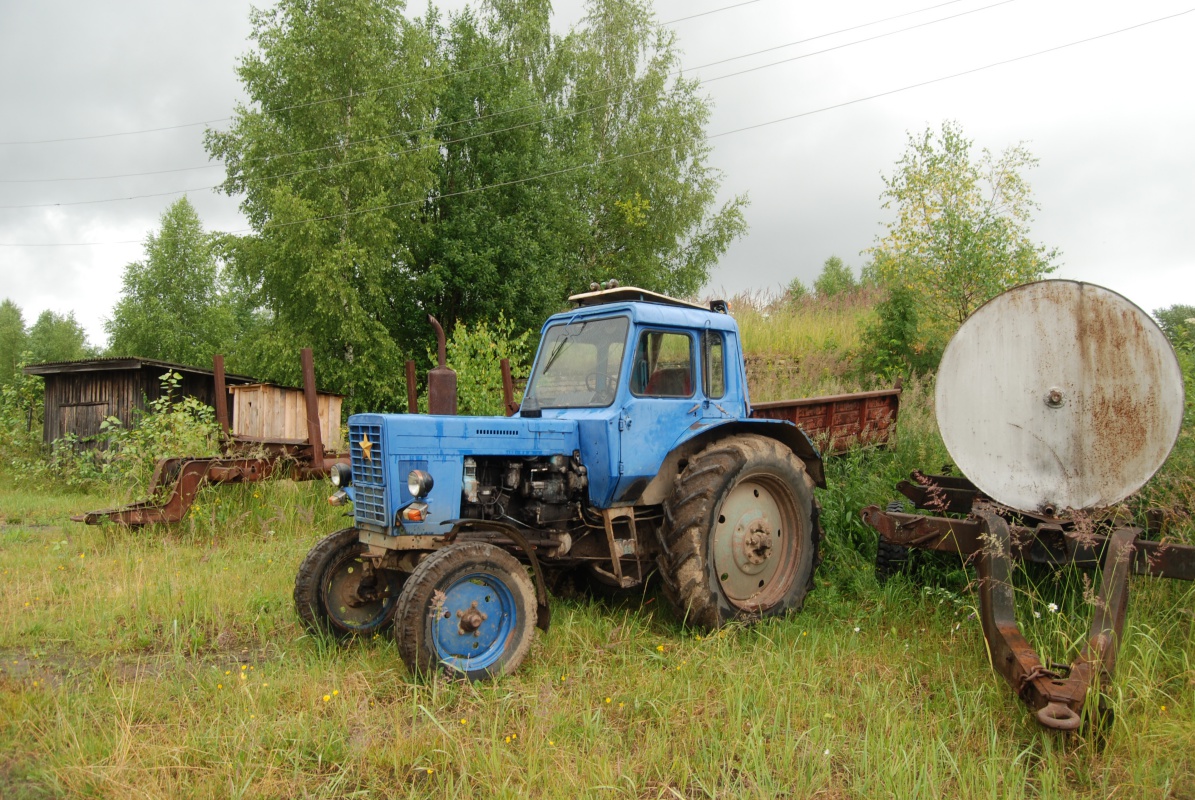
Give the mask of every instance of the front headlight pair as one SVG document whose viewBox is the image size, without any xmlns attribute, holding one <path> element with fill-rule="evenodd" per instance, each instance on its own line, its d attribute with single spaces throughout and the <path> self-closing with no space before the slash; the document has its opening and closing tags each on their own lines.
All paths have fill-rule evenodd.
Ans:
<svg viewBox="0 0 1195 800">
<path fill-rule="evenodd" d="M 431 475 L 423 470 L 416 469 L 411 471 L 407 478 L 409 494 L 417 498 L 426 496 L 434 486 L 434 481 Z M 333 486 L 342 489 L 352 484 L 352 471 L 350 465 L 340 464 L 335 464 L 330 471 L 330 479 Z"/>
</svg>

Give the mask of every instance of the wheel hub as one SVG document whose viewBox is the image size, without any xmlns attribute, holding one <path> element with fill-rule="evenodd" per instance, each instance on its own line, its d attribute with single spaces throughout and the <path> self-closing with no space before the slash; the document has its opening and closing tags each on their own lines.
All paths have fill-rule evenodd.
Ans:
<svg viewBox="0 0 1195 800">
<path fill-rule="evenodd" d="M 792 579 L 792 547 L 783 537 L 783 526 L 792 524 L 785 516 L 772 488 L 763 480 L 745 480 L 734 487 L 724 498 L 715 521 L 712 539 L 712 560 L 721 588 L 732 604 L 742 608 L 758 609 L 772 605 L 783 595 Z"/>
<path fill-rule="evenodd" d="M 735 531 L 736 545 L 736 563 L 745 571 L 751 571 L 751 567 L 762 568 L 772 553 L 773 548 L 768 524 L 766 520 L 754 520 L 744 533 L 740 525 Z"/>
<path fill-rule="evenodd" d="M 465 635 L 472 634 L 476 636 L 483 622 L 488 619 L 488 615 L 480 611 L 477 606 L 477 600 L 472 601 L 468 610 L 457 610 L 456 615 L 459 620 L 458 631 L 461 635 Z"/>
<path fill-rule="evenodd" d="M 393 601 L 391 581 L 385 580 L 379 582 L 370 564 L 363 559 L 347 558 L 335 566 L 331 573 L 326 592 L 328 610 L 344 625 L 350 628 L 368 627 Z"/>
</svg>

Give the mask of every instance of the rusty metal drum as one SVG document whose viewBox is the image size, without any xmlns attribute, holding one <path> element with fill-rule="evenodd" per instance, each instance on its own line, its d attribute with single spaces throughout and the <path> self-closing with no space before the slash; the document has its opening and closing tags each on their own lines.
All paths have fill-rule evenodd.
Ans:
<svg viewBox="0 0 1195 800">
<path fill-rule="evenodd" d="M 962 473 L 997 502 L 1028 513 L 1054 515 L 1064 511 L 1105 507 L 1119 502 L 1141 487 L 1163 464 L 1179 435 L 1184 405 L 1183 381 L 1177 358 L 1160 328 L 1146 313 L 1122 296 L 1098 285 L 1064 280 L 1051 280 L 1018 286 L 992 299 L 967 319 L 948 344 L 937 375 L 935 412 L 946 447 Z"/>
</svg>

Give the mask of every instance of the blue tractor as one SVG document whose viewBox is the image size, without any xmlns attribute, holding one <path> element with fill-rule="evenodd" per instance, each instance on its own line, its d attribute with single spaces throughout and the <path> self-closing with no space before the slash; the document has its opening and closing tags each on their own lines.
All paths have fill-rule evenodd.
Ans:
<svg viewBox="0 0 1195 800">
<path fill-rule="evenodd" d="M 576 309 L 548 318 L 521 407 L 512 417 L 356 413 L 348 419 L 352 466 L 333 472 L 334 502 L 352 500 L 354 525 L 325 537 L 309 552 L 297 573 L 294 598 L 307 628 L 346 639 L 392 627 L 405 665 L 416 675 L 438 670 L 482 680 L 515 671 L 529 651 L 536 627 L 549 627 L 547 579 L 570 569 L 618 590 L 640 586 L 653 571 L 660 575 L 666 597 L 686 624 L 709 628 L 798 610 L 811 586 L 820 538 L 815 486 L 825 487 L 821 456 L 804 432 L 789 421 L 752 417 L 738 327 L 721 301 L 707 308 L 628 286 L 574 295 Z"/>
</svg>

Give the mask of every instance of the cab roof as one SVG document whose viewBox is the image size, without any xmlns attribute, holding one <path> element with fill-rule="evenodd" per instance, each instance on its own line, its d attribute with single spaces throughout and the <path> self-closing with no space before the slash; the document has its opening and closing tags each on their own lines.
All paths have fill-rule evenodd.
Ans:
<svg viewBox="0 0 1195 800">
<path fill-rule="evenodd" d="M 624 287 L 617 287 L 572 295 L 568 299 L 582 307 L 624 302 L 648 302 L 694 309 L 710 312 L 710 308 L 639 288 L 630 286 Z"/>
<path fill-rule="evenodd" d="M 735 321 L 726 311 L 726 303 L 714 300 L 710 308 L 634 287 L 617 287 L 573 296 L 569 299 L 578 304 L 578 308 L 556 314 L 544 322 L 543 330 L 554 324 L 627 314 L 636 324 L 661 325 L 689 328 L 709 328 L 729 331 L 738 330 Z"/>
</svg>

